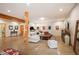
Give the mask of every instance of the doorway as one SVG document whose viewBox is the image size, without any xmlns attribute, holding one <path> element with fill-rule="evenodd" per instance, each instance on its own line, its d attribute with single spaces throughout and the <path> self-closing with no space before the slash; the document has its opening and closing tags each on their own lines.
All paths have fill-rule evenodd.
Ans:
<svg viewBox="0 0 79 59">
<path fill-rule="evenodd" d="M 76 23 L 75 34 L 74 40 L 74 44 L 73 49 L 75 53 L 79 55 L 79 19 Z"/>
<path fill-rule="evenodd" d="M 6 25 L 2 23 L 0 23 L 0 37 L 5 37 L 5 31 L 6 27 L 5 29 Z"/>
</svg>

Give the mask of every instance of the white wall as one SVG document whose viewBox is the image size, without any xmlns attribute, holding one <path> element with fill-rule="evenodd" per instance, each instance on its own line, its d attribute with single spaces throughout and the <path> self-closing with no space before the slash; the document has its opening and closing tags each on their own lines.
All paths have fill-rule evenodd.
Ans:
<svg viewBox="0 0 79 59">
<path fill-rule="evenodd" d="M 70 29 L 71 37 L 71 42 L 73 46 L 74 41 L 75 29 L 76 24 L 76 20 L 79 20 L 79 3 L 72 11 L 67 21 L 69 21 L 70 25 Z"/>
<path fill-rule="evenodd" d="M 14 26 L 18 25 L 17 26 L 19 27 L 19 23 L 13 22 L 7 22 L 6 25 L 7 23 L 6 28 L 6 37 L 11 36 L 10 34 L 11 30 L 9 30 L 9 25 L 12 25 L 14 30 Z M 18 28 L 17 32 L 18 30 L 18 34 L 19 36 L 20 32 Z"/>
<path fill-rule="evenodd" d="M 5 32 L 6 36 L 6 37 L 10 36 L 9 24 L 10 25 L 15 26 L 16 24 L 19 28 L 20 26 L 20 24 L 18 23 L 14 21 L 6 21 L 6 19 L 0 18 L 0 23 L 2 23 L 6 24 L 6 34 Z M 18 31 L 18 36 L 20 33 L 20 28 L 16 31 Z M 25 25 L 25 24 L 21 24 L 22 25 L 26 26 Z M 24 29 L 24 31 L 25 31 L 25 30 Z"/>
<path fill-rule="evenodd" d="M 0 18 L 0 23 L 5 23 L 5 21 Z"/>
<path fill-rule="evenodd" d="M 50 32 L 50 33 L 54 35 L 59 36 L 61 35 L 61 31 L 64 27 L 64 22 L 61 21 L 65 19 L 63 18 L 61 19 L 50 19 L 40 20 L 36 19 L 38 20 L 30 20 L 30 22 L 29 26 L 34 26 L 35 29 L 37 26 L 41 27 L 41 31 L 42 30 L 42 26 L 46 26 L 46 30 Z M 51 30 L 48 30 L 48 26 L 51 26 Z M 59 26 L 59 30 L 56 30 L 56 26 Z"/>
<path fill-rule="evenodd" d="M 61 22 L 57 22 L 53 24 L 53 32 L 55 36 L 61 36 L 61 29 L 62 31 L 65 27 L 65 23 L 60 21 Z M 59 30 L 56 30 L 56 26 L 59 26 Z"/>
</svg>

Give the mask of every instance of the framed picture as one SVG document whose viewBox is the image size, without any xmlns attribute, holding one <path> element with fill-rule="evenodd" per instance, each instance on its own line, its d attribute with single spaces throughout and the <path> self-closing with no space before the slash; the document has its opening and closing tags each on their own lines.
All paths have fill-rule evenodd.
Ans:
<svg viewBox="0 0 79 59">
<path fill-rule="evenodd" d="M 31 26 L 30 29 L 30 31 L 35 30 L 33 26 Z"/>
<path fill-rule="evenodd" d="M 59 30 L 59 26 L 56 26 L 56 30 Z"/>
<path fill-rule="evenodd" d="M 15 26 L 15 30 L 18 30 L 18 26 Z"/>
<path fill-rule="evenodd" d="M 41 27 L 44 29 L 42 30 L 45 30 L 45 26 Z"/>
<path fill-rule="evenodd" d="M 37 27 L 37 30 L 39 30 L 39 27 Z"/>
<path fill-rule="evenodd" d="M 69 31 L 69 22 L 67 22 L 67 28 Z"/>
<path fill-rule="evenodd" d="M 9 25 L 9 30 L 13 30 L 13 26 L 11 25 Z"/>
<path fill-rule="evenodd" d="M 51 30 L 51 26 L 48 26 L 48 29 Z"/>
</svg>

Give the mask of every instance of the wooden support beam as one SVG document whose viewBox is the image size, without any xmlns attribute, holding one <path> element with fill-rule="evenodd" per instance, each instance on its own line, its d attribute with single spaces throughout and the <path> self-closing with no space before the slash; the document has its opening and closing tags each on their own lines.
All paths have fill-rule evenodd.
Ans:
<svg viewBox="0 0 79 59">
<path fill-rule="evenodd" d="M 26 47 L 28 46 L 28 29 L 29 17 L 29 12 L 25 12 L 26 21 L 25 19 L 26 27 L 25 31 L 26 29 L 25 33 L 26 41 L 27 46 Z"/>
<path fill-rule="evenodd" d="M 25 21 L 25 20 L 15 17 L 8 15 L 1 13 L 0 14 L 0 18 L 6 19 L 9 20 L 14 20 L 15 21 L 24 23 Z"/>
</svg>

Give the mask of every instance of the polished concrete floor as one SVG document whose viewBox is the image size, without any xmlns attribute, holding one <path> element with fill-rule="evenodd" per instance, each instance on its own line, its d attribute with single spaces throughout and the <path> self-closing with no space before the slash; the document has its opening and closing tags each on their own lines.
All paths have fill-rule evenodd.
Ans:
<svg viewBox="0 0 79 59">
<path fill-rule="evenodd" d="M 65 44 L 62 42 L 60 37 L 56 37 L 56 38 L 58 42 L 58 48 L 57 49 L 53 49 L 49 48 L 47 44 L 47 40 L 40 40 L 40 42 L 36 43 L 28 43 L 28 44 L 27 46 L 26 39 L 26 38 L 19 36 L 21 37 L 10 37 L 4 38 L 0 38 L 0 51 L 4 50 L 2 49 L 11 48 L 16 49 L 22 52 L 23 55 L 75 55 L 75 53 L 73 51 L 72 47 L 67 45 L 68 44 Z"/>
<path fill-rule="evenodd" d="M 75 49 L 76 53 L 77 54 L 79 55 L 79 40 L 77 40 L 76 43 L 76 51 Z"/>
<path fill-rule="evenodd" d="M 66 43 L 62 42 L 62 40 L 60 36 L 57 36 L 56 38 L 58 42 L 58 54 L 61 55 L 75 55 L 74 51 L 73 50 L 72 46 L 69 46 L 69 44 L 64 44 Z"/>
<path fill-rule="evenodd" d="M 57 54 L 57 49 L 53 49 L 49 48 L 47 44 L 47 40 L 41 40 L 37 43 L 29 43 L 29 45 L 32 49 L 32 53 L 30 54 L 39 55 L 57 55 L 58 53 Z"/>
</svg>

